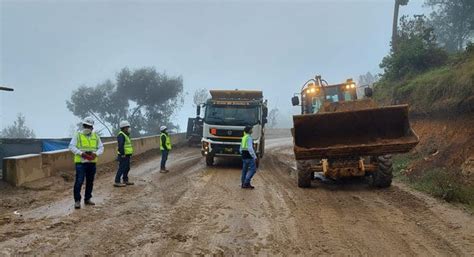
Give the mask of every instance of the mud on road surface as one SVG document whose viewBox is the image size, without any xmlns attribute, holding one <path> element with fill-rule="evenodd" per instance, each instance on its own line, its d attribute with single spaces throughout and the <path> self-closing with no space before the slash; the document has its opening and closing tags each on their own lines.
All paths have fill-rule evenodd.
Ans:
<svg viewBox="0 0 474 257">
<path fill-rule="evenodd" d="M 94 198 L 99 205 L 78 210 L 72 210 L 72 181 L 64 182 L 64 187 L 56 185 L 55 191 L 44 189 L 37 193 L 53 192 L 47 199 L 19 205 L 16 209 L 2 207 L 0 214 L 0 255 L 30 254 L 35 255 L 133 255 L 137 256 L 152 255 L 162 256 L 169 255 L 278 255 L 282 256 L 345 255 L 395 256 L 403 255 L 444 256 L 449 255 L 474 256 L 474 218 L 461 210 L 418 193 L 413 192 L 398 184 L 384 190 L 373 190 L 360 180 L 334 184 L 315 183 L 312 189 L 301 189 L 296 187 L 290 138 L 268 139 L 266 155 L 254 180 L 255 190 L 244 190 L 240 188 L 240 160 L 222 161 L 218 159 L 215 167 L 206 167 L 198 149 L 184 148 L 172 153 L 170 157 L 170 174 L 159 174 L 158 157 L 133 166 L 131 173 L 136 185 L 124 188 L 112 188 L 113 172 L 101 174 L 97 177 Z M 26 190 L 25 197 L 31 194 L 31 190 Z"/>
</svg>

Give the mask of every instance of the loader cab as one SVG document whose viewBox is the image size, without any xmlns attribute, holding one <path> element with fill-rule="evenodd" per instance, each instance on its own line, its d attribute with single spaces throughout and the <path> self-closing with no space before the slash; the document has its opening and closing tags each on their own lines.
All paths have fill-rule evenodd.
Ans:
<svg viewBox="0 0 474 257">
<path fill-rule="evenodd" d="M 324 102 L 330 102 L 330 103 L 346 101 L 352 101 L 357 100 L 356 88 L 355 83 L 349 82 L 351 83 L 345 83 L 339 84 L 320 87 L 308 87 L 304 89 L 301 95 L 302 103 L 301 101 L 302 113 L 303 114 L 317 113 L 320 109 Z"/>
<path fill-rule="evenodd" d="M 334 85 L 332 85 L 324 87 L 325 96 L 325 100 L 328 102 L 333 102 L 352 101 L 357 100 L 356 85 L 351 80 L 351 82 Z"/>
<path fill-rule="evenodd" d="M 295 95 L 291 100 L 293 106 L 301 106 L 301 113 L 306 114 L 317 113 L 324 104 L 325 103 L 334 103 L 348 101 L 353 101 L 357 100 L 356 83 L 351 79 L 347 79 L 344 83 L 338 84 L 330 85 L 320 76 L 316 76 L 315 78 L 307 81 L 303 86 L 300 93 L 301 97 L 301 104 L 299 98 Z"/>
</svg>

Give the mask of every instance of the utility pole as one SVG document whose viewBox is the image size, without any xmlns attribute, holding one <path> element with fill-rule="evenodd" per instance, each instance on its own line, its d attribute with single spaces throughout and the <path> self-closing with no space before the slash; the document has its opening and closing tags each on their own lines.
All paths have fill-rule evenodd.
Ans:
<svg viewBox="0 0 474 257">
<path fill-rule="evenodd" d="M 394 11 L 393 21 L 392 32 L 392 49 L 395 50 L 396 48 L 397 40 L 398 34 L 397 36 L 398 28 L 398 23 L 399 9 L 400 5 L 404 5 L 403 6 L 407 5 L 409 0 L 395 0 Z"/>
</svg>

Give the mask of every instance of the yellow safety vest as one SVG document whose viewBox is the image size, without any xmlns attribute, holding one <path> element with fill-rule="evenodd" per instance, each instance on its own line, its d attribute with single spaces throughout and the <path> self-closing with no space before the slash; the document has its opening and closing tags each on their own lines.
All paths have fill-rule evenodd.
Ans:
<svg viewBox="0 0 474 257">
<path fill-rule="evenodd" d="M 80 132 L 76 134 L 77 140 L 76 147 L 83 152 L 88 152 L 86 151 L 95 152 L 98 150 L 98 137 L 96 133 L 92 132 L 90 136 L 87 136 Z M 76 154 L 74 157 L 74 162 L 77 163 L 87 162 L 96 163 L 98 159 L 97 156 L 94 160 L 90 161 L 89 161 L 82 159 L 81 155 Z"/>
<path fill-rule="evenodd" d="M 241 140 L 241 149 L 244 150 L 248 151 L 248 138 L 251 136 L 245 132 L 244 131 L 244 135 Z"/>
<path fill-rule="evenodd" d="M 166 138 L 166 146 L 168 150 L 171 150 L 172 149 L 171 140 L 169 135 L 165 133 L 161 133 L 160 136 L 160 141 L 159 139 L 160 145 L 160 150 L 164 150 L 164 148 L 162 144 L 162 136 L 164 135 Z"/>
<path fill-rule="evenodd" d="M 132 143 L 129 136 L 122 131 L 120 131 L 118 135 L 122 134 L 123 135 L 125 139 L 124 148 L 125 155 L 132 155 L 134 151 Z M 117 153 L 120 154 L 120 153 L 117 149 Z"/>
</svg>

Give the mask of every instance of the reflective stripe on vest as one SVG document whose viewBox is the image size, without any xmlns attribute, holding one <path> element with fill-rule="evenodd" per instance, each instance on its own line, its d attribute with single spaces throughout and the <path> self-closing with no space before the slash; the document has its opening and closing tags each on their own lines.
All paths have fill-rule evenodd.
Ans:
<svg viewBox="0 0 474 257">
<path fill-rule="evenodd" d="M 165 133 L 161 133 L 160 136 L 160 141 L 159 139 L 160 145 L 160 150 L 164 150 L 164 148 L 162 144 L 162 136 L 164 135 L 166 138 L 166 146 L 168 150 L 171 150 L 172 149 L 171 140 L 169 135 Z"/>
<path fill-rule="evenodd" d="M 241 149 L 244 150 L 248 151 L 248 139 L 250 136 L 250 135 L 244 132 L 244 135 L 241 140 Z"/>
<path fill-rule="evenodd" d="M 77 140 L 76 147 L 83 152 L 88 152 L 86 151 L 95 152 L 98 150 L 98 141 L 97 134 L 93 132 L 92 132 L 90 136 L 87 136 L 80 132 L 76 134 Z M 89 162 L 96 163 L 98 159 L 97 157 L 93 160 L 92 161 L 86 160 L 81 157 L 81 155 L 75 155 L 74 158 L 74 162 L 77 163 Z"/>
<path fill-rule="evenodd" d="M 118 135 L 122 134 L 123 135 L 125 139 L 124 148 L 125 155 L 132 155 L 134 150 L 133 151 L 133 146 L 131 142 L 130 137 L 122 131 L 120 131 Z M 118 154 L 121 154 L 119 153 L 121 152 L 117 151 Z"/>
</svg>

